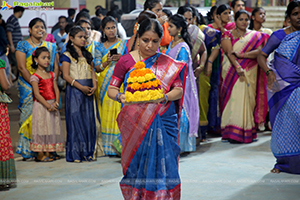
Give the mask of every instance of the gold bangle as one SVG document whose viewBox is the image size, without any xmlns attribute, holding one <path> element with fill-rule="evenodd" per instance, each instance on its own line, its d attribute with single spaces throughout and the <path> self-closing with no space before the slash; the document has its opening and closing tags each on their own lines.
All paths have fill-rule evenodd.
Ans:
<svg viewBox="0 0 300 200">
<path fill-rule="evenodd" d="M 239 69 L 242 68 L 239 64 L 235 69 Z"/>
</svg>

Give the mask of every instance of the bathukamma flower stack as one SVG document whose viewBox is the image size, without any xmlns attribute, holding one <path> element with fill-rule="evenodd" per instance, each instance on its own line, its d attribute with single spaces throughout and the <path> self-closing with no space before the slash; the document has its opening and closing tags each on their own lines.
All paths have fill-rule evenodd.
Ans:
<svg viewBox="0 0 300 200">
<path fill-rule="evenodd" d="M 164 97 L 163 90 L 161 87 L 161 83 L 160 82 L 149 68 L 145 68 L 145 63 L 140 61 L 138 61 L 135 65 L 133 71 L 129 74 L 129 78 L 127 80 L 127 88 L 125 94 L 125 101 L 128 102 L 139 102 L 143 103 L 154 101 L 160 99 Z"/>
</svg>

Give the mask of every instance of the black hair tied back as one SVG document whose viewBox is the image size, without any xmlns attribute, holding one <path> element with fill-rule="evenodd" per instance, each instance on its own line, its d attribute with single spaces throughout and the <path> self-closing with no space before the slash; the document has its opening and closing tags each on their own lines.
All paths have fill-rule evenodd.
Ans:
<svg viewBox="0 0 300 200">
<path fill-rule="evenodd" d="M 48 52 L 49 54 L 49 50 L 45 47 L 39 47 L 33 51 L 32 56 L 32 63 L 31 67 L 34 69 L 37 69 L 38 67 L 38 66 L 34 59 L 39 57 L 39 55 L 43 52 Z"/>
<path fill-rule="evenodd" d="M 183 39 L 188 45 L 191 51 L 193 48 L 191 41 L 190 35 L 187 29 L 188 28 L 188 24 L 183 16 L 179 14 L 176 14 L 174 15 L 169 18 L 169 21 L 173 24 L 179 29 L 180 27 L 182 28 L 181 32 L 181 36 Z"/>
<path fill-rule="evenodd" d="M 69 53 L 70 53 L 72 57 L 78 61 L 79 56 L 77 52 L 70 39 L 69 40 L 67 44 L 66 49 Z M 80 32 L 84 32 L 85 34 L 85 30 L 81 27 L 79 26 L 75 26 L 71 28 L 69 33 L 69 37 L 75 38 L 75 36 Z M 85 47 L 81 47 L 82 54 L 84 58 L 86 58 L 88 64 L 91 65 L 93 60 L 92 54 L 85 49 Z"/>
</svg>

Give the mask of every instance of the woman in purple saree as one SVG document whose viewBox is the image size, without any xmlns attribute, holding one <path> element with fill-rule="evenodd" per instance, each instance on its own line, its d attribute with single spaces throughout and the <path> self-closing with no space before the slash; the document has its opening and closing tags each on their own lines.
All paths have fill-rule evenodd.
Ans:
<svg viewBox="0 0 300 200">
<path fill-rule="evenodd" d="M 187 64 L 187 73 L 184 98 L 183 103 L 183 108 L 181 113 L 180 126 L 180 142 L 181 152 L 190 152 L 196 150 L 196 137 L 198 136 L 199 120 L 199 103 L 198 96 L 197 87 L 193 70 L 191 55 L 190 50 L 192 46 L 190 36 L 187 30 L 187 23 L 185 19 L 182 15 L 176 14 L 169 18 L 169 28 L 168 28 L 170 35 L 175 39 L 170 43 L 166 53 L 167 55 L 176 60 L 184 62 Z"/>
<path fill-rule="evenodd" d="M 270 112 L 270 119 L 272 128 L 271 149 L 277 160 L 275 165 L 271 172 L 274 173 L 284 172 L 296 174 L 300 174 L 300 106 L 299 102 L 300 94 L 300 25 L 300 0 L 290 2 L 287 8 L 287 14 L 291 21 L 291 26 L 274 32 L 271 36 L 266 45 L 262 50 L 262 54 L 258 55 L 258 62 L 262 69 L 266 72 L 268 80 L 268 100 Z M 266 57 L 274 51 L 275 49 L 275 54 L 274 58 L 269 69 L 266 63 Z"/>
<path fill-rule="evenodd" d="M 120 184 L 124 199 L 180 199 L 180 180 L 178 170 L 178 161 L 180 150 L 178 144 L 179 122 L 182 105 L 182 97 L 184 92 L 185 76 L 185 63 L 178 62 L 163 54 L 157 52 L 163 32 L 162 28 L 158 21 L 154 19 L 146 19 L 141 24 L 138 34 L 139 49 L 122 56 L 117 64 L 108 89 L 108 96 L 114 100 L 125 103 L 125 95 L 119 92 L 119 88 L 123 82 L 126 89 L 126 83 L 130 73 L 134 68 L 134 64 L 138 61 L 144 62 L 147 68 L 151 69 L 152 71 L 160 81 L 165 94 L 164 100 L 160 103 L 149 103 L 125 105 L 122 109 L 117 119 L 118 124 L 121 134 L 123 146 L 121 161 L 124 176 Z"/>
</svg>

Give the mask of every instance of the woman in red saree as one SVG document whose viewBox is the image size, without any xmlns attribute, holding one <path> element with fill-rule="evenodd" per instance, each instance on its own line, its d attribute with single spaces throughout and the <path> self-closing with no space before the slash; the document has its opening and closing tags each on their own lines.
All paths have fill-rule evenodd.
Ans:
<svg viewBox="0 0 300 200">
<path fill-rule="evenodd" d="M 261 48 L 266 42 L 269 35 L 255 31 L 247 30 L 249 18 L 248 13 L 244 10 L 240 10 L 235 15 L 235 20 L 237 28 L 231 32 L 227 31 L 222 36 L 221 46 L 225 53 L 222 63 L 220 98 L 221 122 L 222 140 L 228 140 L 232 143 L 251 143 L 256 137 L 256 125 L 264 121 L 267 111 L 266 79 L 266 75 L 258 66 L 256 58 Z"/>
<path fill-rule="evenodd" d="M 124 82 L 124 88 L 126 88 L 126 81 L 130 73 L 134 68 L 134 64 L 138 61 L 144 62 L 147 68 L 151 69 L 152 71 L 161 82 L 165 97 L 160 103 L 149 103 L 126 105 L 123 107 L 117 119 L 118 124 L 121 134 L 123 146 L 121 161 L 124 176 L 120 184 L 124 199 L 180 199 L 180 180 L 178 170 L 178 161 L 180 150 L 178 143 L 179 126 L 180 112 L 181 114 L 186 72 L 186 64 L 176 61 L 165 55 L 157 52 L 163 32 L 162 27 L 158 21 L 154 19 L 146 19 L 141 24 L 138 34 L 139 50 L 133 51 L 126 55 L 122 56 L 116 66 L 108 91 L 109 97 L 120 102 L 125 103 L 125 95 L 119 92 L 120 85 Z"/>
</svg>

